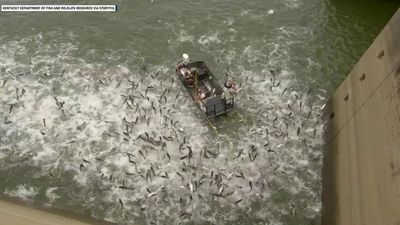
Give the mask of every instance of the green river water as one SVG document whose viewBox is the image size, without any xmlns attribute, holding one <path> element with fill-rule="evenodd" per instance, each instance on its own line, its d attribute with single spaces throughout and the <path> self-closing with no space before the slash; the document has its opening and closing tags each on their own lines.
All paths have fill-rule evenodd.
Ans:
<svg viewBox="0 0 400 225">
<path fill-rule="evenodd" d="M 320 224 L 321 196 L 321 175 L 324 123 L 321 119 L 320 109 L 400 5 L 400 1 L 356 0 L 197 0 L 44 1 L 5 1 L 0 4 L 118 4 L 118 12 L 86 13 L 30 13 L 0 12 L 0 193 L 42 205 L 80 213 L 121 224 L 240 224 L 297 225 Z M 218 129 L 215 133 L 193 104 L 175 74 L 174 67 L 183 53 L 188 53 L 192 60 L 204 60 L 221 82 L 225 80 L 227 72 L 241 87 L 237 97 L 236 112 L 211 121 Z M 148 137 L 167 143 L 164 147 L 152 145 L 137 136 Z M 129 94 L 134 99 L 129 106 L 123 99 Z M 184 156 L 193 151 L 193 159 L 189 162 Z M 249 159 L 248 154 L 258 155 L 254 160 Z M 61 110 L 55 98 L 64 104 Z M 121 184 L 132 189 L 120 189 Z"/>
</svg>

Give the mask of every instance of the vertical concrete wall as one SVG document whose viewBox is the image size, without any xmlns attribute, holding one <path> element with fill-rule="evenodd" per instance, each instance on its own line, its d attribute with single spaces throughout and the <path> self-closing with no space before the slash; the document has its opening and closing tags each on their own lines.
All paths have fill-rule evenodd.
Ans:
<svg viewBox="0 0 400 225">
<path fill-rule="evenodd" d="M 400 8 L 355 66 L 328 102 L 325 109 L 327 123 L 325 140 L 326 146 L 324 152 L 322 205 L 322 225 L 400 225 Z"/>
</svg>

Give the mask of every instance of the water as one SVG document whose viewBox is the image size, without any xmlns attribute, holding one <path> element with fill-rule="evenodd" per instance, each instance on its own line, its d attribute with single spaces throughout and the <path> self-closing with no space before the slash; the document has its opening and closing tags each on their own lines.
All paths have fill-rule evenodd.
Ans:
<svg viewBox="0 0 400 225">
<path fill-rule="evenodd" d="M 400 5 L 395 1 L 293 0 L 215 1 L 119 1 L 119 13 L 35 13 L 0 13 L 0 84 L 5 84 L 0 90 L 0 166 L 0 192 L 44 205 L 65 209 L 124 224 L 319 224 L 320 207 L 323 120 L 319 109 Z M 174 74 L 174 65 L 185 51 L 192 59 L 204 60 L 221 81 L 226 79 L 225 72 L 228 66 L 231 75 L 242 88 L 237 99 L 237 112 L 212 121 L 219 133 L 214 132 L 195 107 Z M 165 142 L 166 146 L 144 142 L 146 134 L 155 140 Z M 81 4 L 106 4 L 104 1 L 70 1 Z M 190 163 L 186 157 L 191 148 L 193 156 Z M 27 0 L 2 3 L 33 3 Z M 123 184 L 133 190 L 119 188 Z"/>
</svg>

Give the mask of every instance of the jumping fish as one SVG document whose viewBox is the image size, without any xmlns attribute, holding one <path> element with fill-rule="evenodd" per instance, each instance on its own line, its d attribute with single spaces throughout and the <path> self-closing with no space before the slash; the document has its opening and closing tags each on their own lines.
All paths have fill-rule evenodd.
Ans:
<svg viewBox="0 0 400 225">
<path fill-rule="evenodd" d="M 108 86 L 104 80 L 99 79 L 99 82 L 103 85 Z"/>
<path fill-rule="evenodd" d="M 146 196 L 148 197 L 146 198 L 149 198 L 156 195 L 158 193 L 156 192 L 152 192 Z"/>
<path fill-rule="evenodd" d="M 164 175 L 161 175 L 162 178 L 169 178 L 169 176 L 167 172 L 164 172 Z"/>
<path fill-rule="evenodd" d="M 175 173 L 181 178 L 182 184 L 184 183 L 184 179 L 183 175 L 178 172 Z"/>
<path fill-rule="evenodd" d="M 233 203 L 237 204 L 241 202 L 243 200 L 241 199 L 238 200 Z"/>
<path fill-rule="evenodd" d="M 233 158 L 233 159 L 237 159 L 238 158 L 242 155 L 243 151 L 243 147 L 242 150 L 241 148 L 238 154 L 236 154 L 238 155 Z"/>
<path fill-rule="evenodd" d="M 307 96 L 309 96 L 312 91 L 312 88 L 310 88 L 307 93 Z"/>
<path fill-rule="evenodd" d="M 2 86 L 1 87 L 3 88 L 8 80 L 6 78 L 3 82 Z"/>
<path fill-rule="evenodd" d="M 252 181 L 249 181 L 249 185 L 250 189 L 249 191 L 250 193 L 253 189 Z"/>
<path fill-rule="evenodd" d="M 124 205 L 121 199 L 119 197 L 119 201 L 121 208 L 122 211 L 124 209 Z"/>
</svg>

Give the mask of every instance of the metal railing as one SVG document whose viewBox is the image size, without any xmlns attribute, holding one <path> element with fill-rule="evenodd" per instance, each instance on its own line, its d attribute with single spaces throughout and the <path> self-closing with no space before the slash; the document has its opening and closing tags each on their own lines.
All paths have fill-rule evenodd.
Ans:
<svg viewBox="0 0 400 225">
<path fill-rule="evenodd" d="M 234 108 L 234 103 L 235 105 L 234 98 L 231 98 L 227 100 L 223 99 L 221 99 L 221 103 L 222 102 L 224 106 L 223 109 L 217 111 L 217 104 L 220 104 L 218 103 L 217 103 L 211 106 L 205 106 L 205 105 L 201 100 L 201 102 L 206 109 L 206 111 L 205 113 L 208 118 L 211 114 L 214 118 L 215 117 L 223 112 L 225 113 L 228 111 Z"/>
</svg>

